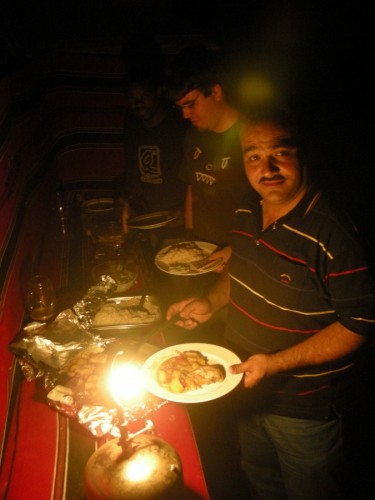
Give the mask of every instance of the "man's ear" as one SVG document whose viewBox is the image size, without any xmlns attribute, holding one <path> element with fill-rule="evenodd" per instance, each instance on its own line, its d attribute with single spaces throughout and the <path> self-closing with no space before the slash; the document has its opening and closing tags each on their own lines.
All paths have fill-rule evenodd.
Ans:
<svg viewBox="0 0 375 500">
<path fill-rule="evenodd" d="M 223 93 L 223 91 L 221 85 L 217 83 L 218 84 L 214 84 L 211 88 L 211 93 L 210 95 L 217 101 L 219 101 L 223 99 L 224 98 Z"/>
</svg>

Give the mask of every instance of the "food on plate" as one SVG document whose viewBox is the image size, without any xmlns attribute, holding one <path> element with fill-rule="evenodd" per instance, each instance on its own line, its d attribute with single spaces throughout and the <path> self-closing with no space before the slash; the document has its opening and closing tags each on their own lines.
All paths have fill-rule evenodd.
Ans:
<svg viewBox="0 0 375 500">
<path fill-rule="evenodd" d="M 208 257 L 209 253 L 202 248 L 195 242 L 191 241 L 172 244 L 165 252 L 161 252 L 158 256 L 158 260 L 163 263 L 174 269 L 179 268 L 185 268 L 189 269 L 189 265 L 203 261 Z"/>
<path fill-rule="evenodd" d="M 139 324 L 152 323 L 160 319 L 160 309 L 158 305 L 146 301 L 143 305 L 143 308 L 137 309 L 137 305 L 140 299 L 136 298 L 132 301 L 118 302 L 113 301 L 105 303 L 97 312 L 94 317 L 92 323 L 93 326 L 117 325 L 135 325 Z"/>
<path fill-rule="evenodd" d="M 167 359 L 161 363 L 157 370 L 157 380 L 160 386 L 170 392 L 175 393 L 180 393 L 198 389 L 205 385 L 224 381 L 226 376 L 225 367 L 220 364 L 210 364 L 207 357 L 203 355 L 200 351 L 192 350 L 177 352 L 177 355 Z"/>
</svg>

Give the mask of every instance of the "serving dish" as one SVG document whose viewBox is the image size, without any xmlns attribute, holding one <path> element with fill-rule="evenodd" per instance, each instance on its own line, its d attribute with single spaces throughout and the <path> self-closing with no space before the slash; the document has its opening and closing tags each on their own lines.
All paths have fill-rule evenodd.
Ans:
<svg viewBox="0 0 375 500">
<path fill-rule="evenodd" d="M 126 321 L 122 323 L 116 321 L 122 317 L 121 313 L 117 315 L 116 311 L 124 312 L 124 317 L 132 316 L 133 315 L 128 313 L 129 307 L 137 306 L 143 297 L 142 295 L 131 295 L 127 296 L 108 298 L 100 308 L 91 314 L 91 330 L 98 333 L 107 332 L 118 333 L 122 331 L 139 331 L 154 325 L 162 319 L 160 304 L 158 299 L 152 295 L 146 295 L 144 298 L 144 302 L 143 307 L 152 311 L 149 318 L 143 319 L 142 313 L 137 315 L 136 322 Z M 106 315 L 108 318 L 108 323 L 95 324 L 95 317 L 99 311 L 103 311 L 103 306 L 107 307 L 114 308 L 115 314 L 112 316 L 117 320 L 112 322 L 110 319 L 111 315 Z"/>
<path fill-rule="evenodd" d="M 102 275 L 103 276 L 110 276 L 116 283 L 116 293 L 122 293 L 130 289 L 135 283 L 137 279 L 138 271 L 135 267 L 131 268 L 124 263 L 121 259 L 116 260 L 114 259 L 112 260 L 105 261 L 97 264 L 92 268 L 91 273 L 94 283 L 98 283 Z"/>
</svg>

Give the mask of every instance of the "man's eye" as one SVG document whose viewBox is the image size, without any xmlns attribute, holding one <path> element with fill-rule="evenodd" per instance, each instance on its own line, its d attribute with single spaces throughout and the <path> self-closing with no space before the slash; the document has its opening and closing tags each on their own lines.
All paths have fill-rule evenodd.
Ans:
<svg viewBox="0 0 375 500">
<path fill-rule="evenodd" d="M 260 159 L 259 155 L 250 155 L 249 158 L 250 161 L 258 161 Z"/>
<path fill-rule="evenodd" d="M 280 150 L 275 153 L 275 156 L 283 157 L 291 155 L 290 154 L 289 150 Z"/>
</svg>

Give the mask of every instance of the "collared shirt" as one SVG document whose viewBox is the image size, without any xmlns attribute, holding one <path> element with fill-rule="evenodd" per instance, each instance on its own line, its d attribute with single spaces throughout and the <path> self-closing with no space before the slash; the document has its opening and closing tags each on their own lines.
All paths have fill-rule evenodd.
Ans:
<svg viewBox="0 0 375 500">
<path fill-rule="evenodd" d="M 375 286 L 372 272 L 368 265 L 365 252 L 355 228 L 342 211 L 335 210 L 320 192 L 312 187 L 298 205 L 289 213 L 262 231 L 262 213 L 260 203 L 254 203 L 252 194 L 245 198 L 236 213 L 231 237 L 232 255 L 229 266 L 231 281 L 231 300 L 229 308 L 226 337 L 249 354 L 275 352 L 292 346 L 313 335 L 329 324 L 338 321 L 353 332 L 366 336 L 374 335 L 375 325 Z M 337 384 L 341 377 L 351 369 L 353 359 L 341 359 L 336 362 L 279 375 L 266 382 L 263 387 L 272 385 L 273 399 L 270 408 L 276 413 L 309 417 L 314 410 L 323 412 L 325 419 L 331 403 L 339 391 Z"/>
</svg>

